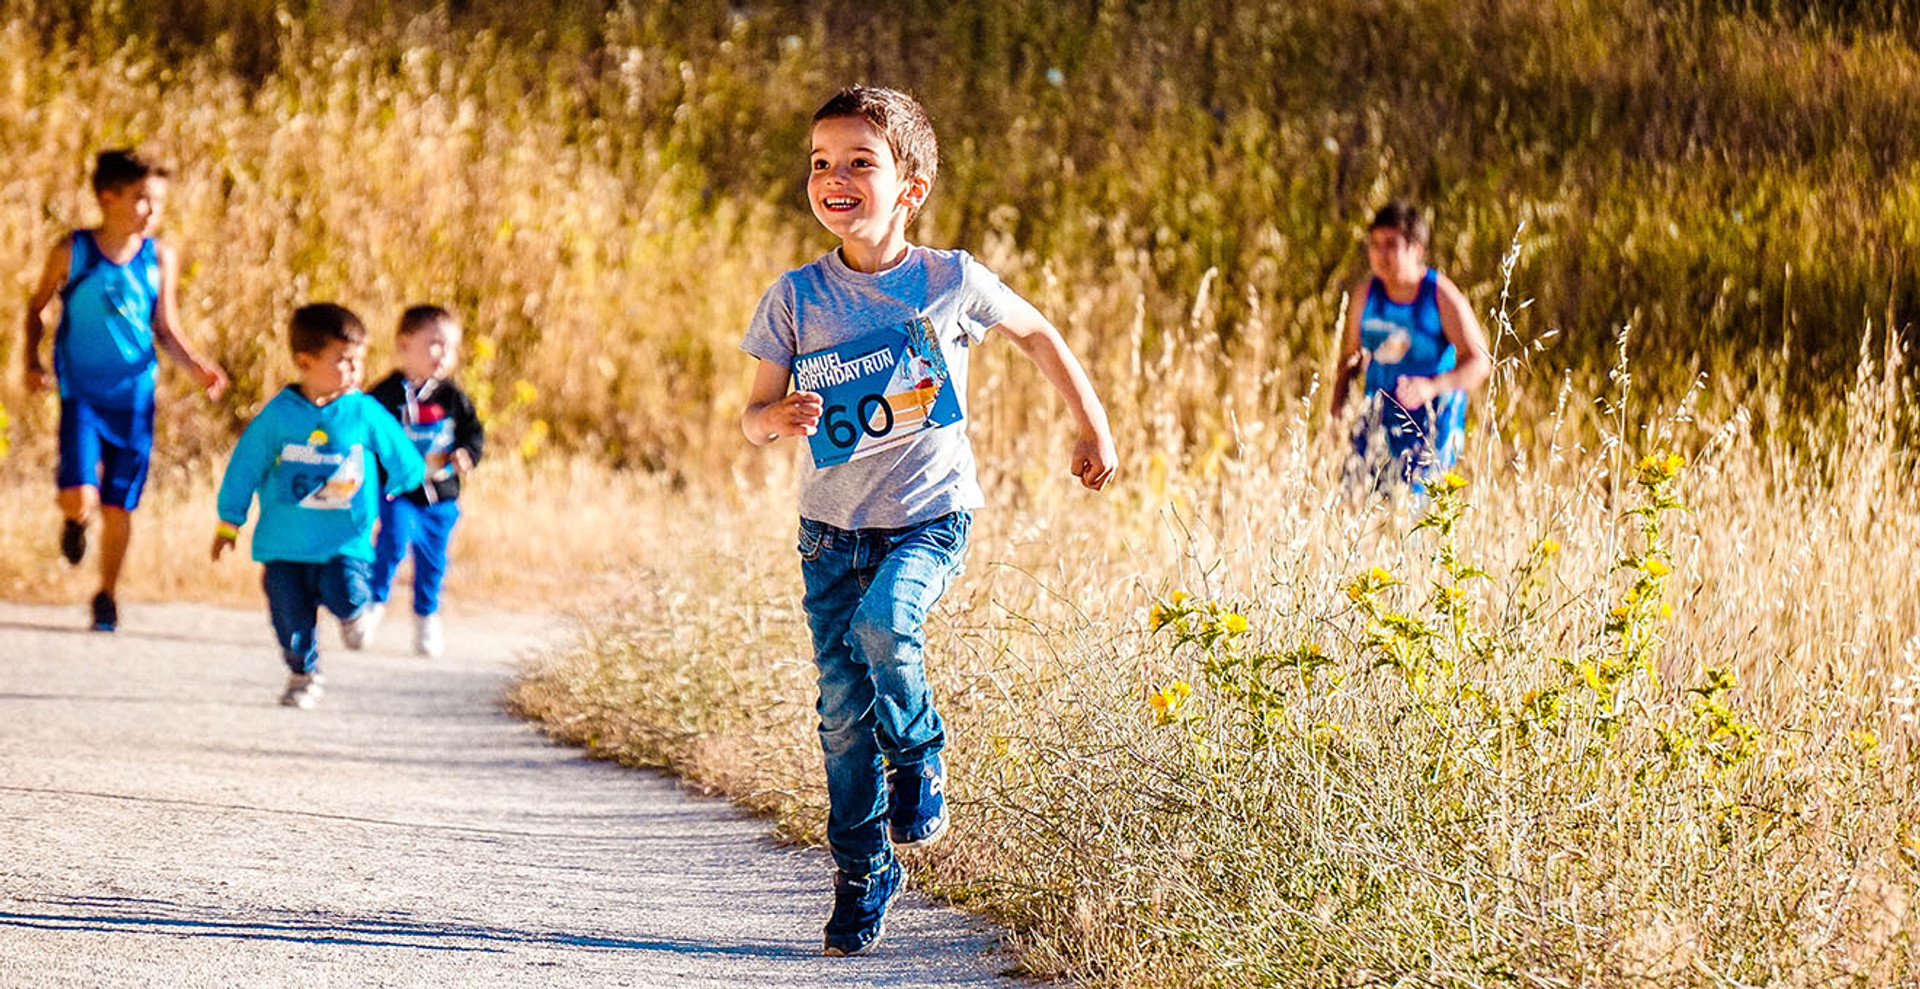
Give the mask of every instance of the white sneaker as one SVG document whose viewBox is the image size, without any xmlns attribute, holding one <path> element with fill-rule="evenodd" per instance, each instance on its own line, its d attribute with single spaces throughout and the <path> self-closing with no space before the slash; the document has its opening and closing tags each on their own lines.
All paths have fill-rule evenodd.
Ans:
<svg viewBox="0 0 1920 989">
<path fill-rule="evenodd" d="M 444 649 L 444 633 L 439 615 L 417 616 L 415 648 L 418 654 L 428 657 L 439 657 Z"/>
<path fill-rule="evenodd" d="M 378 628 L 383 621 L 387 607 L 386 602 L 375 602 L 369 604 L 361 613 L 357 620 L 357 624 L 363 644 L 372 640 Z"/>
<path fill-rule="evenodd" d="M 363 649 L 374 623 L 368 620 L 373 606 L 369 605 L 354 616 L 340 621 L 340 632 L 343 643 L 348 649 L 358 651 Z"/>
<path fill-rule="evenodd" d="M 323 692 L 323 678 L 318 674 L 302 674 L 294 673 L 289 675 L 285 692 L 280 699 L 280 705 L 302 709 L 312 709 Z"/>
</svg>

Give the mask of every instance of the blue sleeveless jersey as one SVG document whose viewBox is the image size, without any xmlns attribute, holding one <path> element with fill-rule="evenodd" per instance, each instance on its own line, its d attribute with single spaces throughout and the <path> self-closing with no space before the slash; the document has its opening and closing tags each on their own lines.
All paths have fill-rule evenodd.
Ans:
<svg viewBox="0 0 1920 989">
<path fill-rule="evenodd" d="M 1466 395 L 1458 390 L 1445 393 L 1421 408 L 1405 409 L 1393 396 L 1401 377 L 1431 377 L 1455 368 L 1457 354 L 1443 332 L 1437 300 L 1438 272 L 1429 267 L 1411 304 L 1392 301 L 1380 279 L 1372 279 L 1361 316 L 1361 348 L 1368 356 L 1365 374 L 1366 413 L 1362 432 L 1355 437 L 1356 449 L 1365 454 L 1373 430 L 1384 432 L 1389 454 L 1403 462 L 1404 478 L 1416 484 L 1431 470 L 1449 468 L 1457 458 L 1464 427 Z"/>
<path fill-rule="evenodd" d="M 162 276 L 155 239 L 148 237 L 131 260 L 117 265 L 102 254 L 91 231 L 79 230 L 71 235 L 67 282 L 62 291 L 63 308 L 54 348 L 55 371 L 62 399 L 83 401 L 103 409 L 141 409 L 152 405 L 157 362 L 153 339 L 153 319 L 160 296 Z"/>
</svg>

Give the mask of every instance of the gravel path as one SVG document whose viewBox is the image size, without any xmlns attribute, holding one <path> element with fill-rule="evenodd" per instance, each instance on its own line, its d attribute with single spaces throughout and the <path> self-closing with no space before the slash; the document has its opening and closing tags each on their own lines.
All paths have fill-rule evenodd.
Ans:
<svg viewBox="0 0 1920 989">
<path fill-rule="evenodd" d="M 82 632 L 83 609 L 0 605 L 0 986 L 648 986 L 1005 986 L 993 930 L 910 895 L 896 906 L 886 938 L 870 957 L 831 960 L 817 955 L 832 866 L 821 851 L 776 848 L 765 824 L 656 776 L 589 762 L 502 713 L 498 701 L 518 658 L 561 630 L 552 623 L 510 616 L 450 620 L 448 658 L 427 661 L 406 654 L 410 622 L 389 622 L 366 653 L 347 653 L 323 635 L 328 692 L 314 711 L 277 707 L 283 676 L 264 611 L 129 605 L 118 635 Z"/>
</svg>

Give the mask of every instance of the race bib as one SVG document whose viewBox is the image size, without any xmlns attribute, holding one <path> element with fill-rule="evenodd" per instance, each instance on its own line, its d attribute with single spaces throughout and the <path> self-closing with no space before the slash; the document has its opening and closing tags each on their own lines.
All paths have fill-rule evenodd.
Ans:
<svg viewBox="0 0 1920 989">
<path fill-rule="evenodd" d="M 796 390 L 819 392 L 825 402 L 821 422 L 809 441 L 815 467 L 827 467 L 859 459 L 908 442 L 923 431 L 947 426 L 964 419 L 947 364 L 929 320 L 919 317 L 901 326 L 880 331 L 845 344 L 796 357 L 793 369 Z"/>
<path fill-rule="evenodd" d="M 284 477 L 292 500 L 302 508 L 326 510 L 351 509 L 355 496 L 364 484 L 364 456 L 362 447 L 356 443 L 343 453 L 328 447 L 326 433 L 316 429 L 306 443 L 284 445 L 279 456 L 278 470 Z"/>
</svg>

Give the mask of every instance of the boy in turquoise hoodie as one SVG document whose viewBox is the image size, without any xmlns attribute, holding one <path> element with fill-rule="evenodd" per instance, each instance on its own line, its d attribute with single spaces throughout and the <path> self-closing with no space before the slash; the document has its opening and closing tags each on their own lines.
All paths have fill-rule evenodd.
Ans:
<svg viewBox="0 0 1920 989">
<path fill-rule="evenodd" d="M 354 650 L 364 645 L 362 619 L 371 599 L 369 574 L 374 556 L 372 537 L 383 495 L 378 484 L 384 470 L 387 498 L 418 487 L 424 480 L 425 462 L 395 420 L 374 400 L 358 391 L 366 348 L 365 325 L 345 307 L 324 303 L 301 307 L 291 318 L 290 343 L 300 380 L 274 396 L 243 432 L 227 467 L 217 498 L 219 523 L 211 554 L 215 561 L 235 543 L 257 493 L 261 516 L 252 541 L 253 557 L 265 566 L 264 583 L 274 630 L 290 673 L 281 704 L 310 709 L 321 693 L 316 632 L 318 610 L 323 605 L 340 619 L 343 642 Z"/>
</svg>

